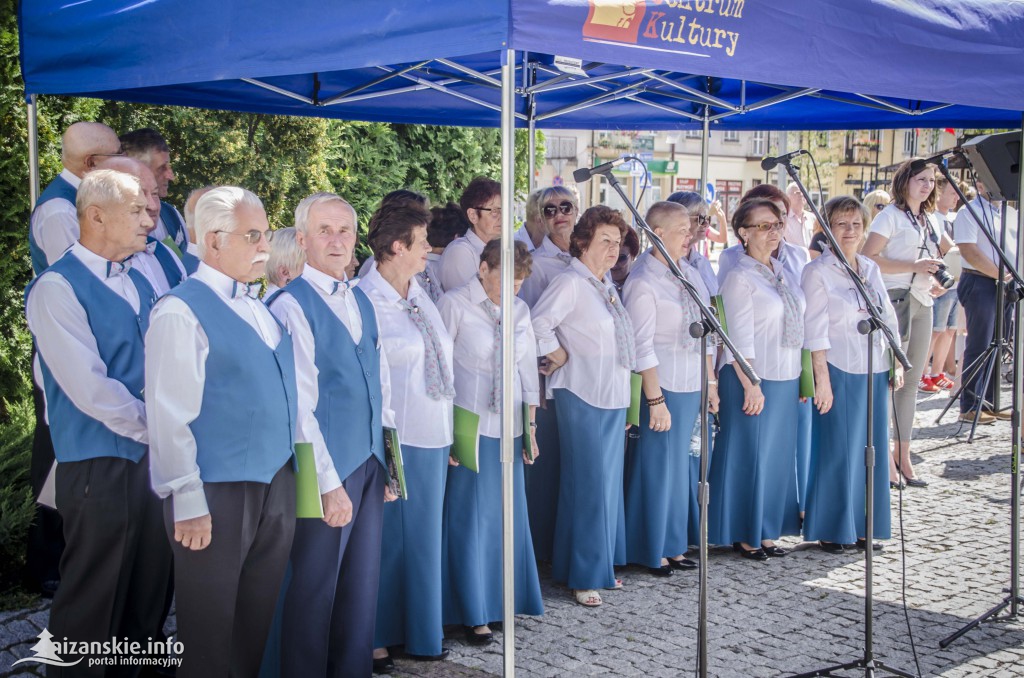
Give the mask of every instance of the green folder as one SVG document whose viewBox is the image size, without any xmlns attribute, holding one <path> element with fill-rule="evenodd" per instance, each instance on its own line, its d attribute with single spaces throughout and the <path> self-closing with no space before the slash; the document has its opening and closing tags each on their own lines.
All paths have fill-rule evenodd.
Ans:
<svg viewBox="0 0 1024 678">
<path fill-rule="evenodd" d="M 712 308 L 716 315 L 717 319 L 721 325 L 724 332 L 727 336 L 728 332 L 724 309 L 724 302 L 721 295 L 715 295 L 712 299 Z"/>
<path fill-rule="evenodd" d="M 302 442 L 294 444 L 298 470 L 296 474 L 296 518 L 324 518 L 323 508 L 312 443 Z"/>
<path fill-rule="evenodd" d="M 175 242 L 171 236 L 168 236 L 161 242 L 173 251 L 180 260 L 183 256 L 183 255 L 179 247 Z"/>
<path fill-rule="evenodd" d="M 454 405 L 454 441 L 451 454 L 462 466 L 474 472 L 479 472 L 479 415 L 467 409 Z"/>
<path fill-rule="evenodd" d="M 404 471 L 404 463 L 398 433 L 395 428 L 385 427 L 384 432 L 385 454 L 389 477 L 389 485 L 392 491 L 399 499 L 407 499 L 407 489 Z"/>
<path fill-rule="evenodd" d="M 799 394 L 801 398 L 813 398 L 815 394 L 813 370 L 811 359 L 811 351 L 804 349 L 801 352 L 801 361 L 802 367 L 800 377 L 800 392 Z"/>
<path fill-rule="evenodd" d="M 640 406 L 642 378 L 640 374 L 633 372 L 630 376 L 631 397 L 629 408 L 627 412 L 627 423 L 637 426 L 640 424 Z"/>
<path fill-rule="evenodd" d="M 523 435 L 523 449 L 527 459 L 531 462 L 535 459 L 535 453 L 533 447 L 530 426 L 530 404 L 524 401 L 522 405 Z"/>
</svg>

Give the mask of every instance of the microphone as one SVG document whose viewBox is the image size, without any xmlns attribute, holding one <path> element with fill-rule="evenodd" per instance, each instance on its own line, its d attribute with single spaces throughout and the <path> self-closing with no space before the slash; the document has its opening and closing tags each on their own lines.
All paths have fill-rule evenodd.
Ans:
<svg viewBox="0 0 1024 678">
<path fill-rule="evenodd" d="M 939 164 L 949 155 L 959 154 L 963 151 L 959 145 L 944 151 L 928 158 L 916 160 L 911 163 L 911 174 L 916 174 L 923 170 L 929 164 Z"/>
<path fill-rule="evenodd" d="M 612 161 L 604 163 L 592 168 L 583 167 L 574 171 L 573 178 L 576 183 L 583 183 L 590 180 L 595 175 L 602 174 L 631 160 L 631 157 L 623 157 Z"/>
<path fill-rule="evenodd" d="M 800 155 L 808 154 L 807 150 L 802 149 L 775 157 L 767 157 L 762 160 L 760 164 L 761 168 L 766 171 L 770 171 L 780 164 L 787 164 L 794 158 Z"/>
</svg>

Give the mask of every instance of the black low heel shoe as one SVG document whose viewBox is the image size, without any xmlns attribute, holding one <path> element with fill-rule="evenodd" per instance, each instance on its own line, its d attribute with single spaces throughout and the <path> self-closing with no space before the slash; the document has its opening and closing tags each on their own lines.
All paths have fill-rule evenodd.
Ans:
<svg viewBox="0 0 1024 678">
<path fill-rule="evenodd" d="M 378 674 L 391 674 L 395 668 L 395 664 L 391 656 L 373 659 L 373 673 Z"/>
<path fill-rule="evenodd" d="M 445 660 L 449 655 L 449 651 L 447 648 L 443 648 L 440 654 L 434 655 L 421 655 L 406 653 L 406 657 L 412 660 L 429 662 L 430 661 L 438 661 Z"/>
<path fill-rule="evenodd" d="M 831 554 L 841 553 L 845 551 L 844 544 L 831 542 L 819 541 L 819 545 L 822 550 L 827 553 L 833 553 Z"/>
<path fill-rule="evenodd" d="M 789 550 L 774 545 L 772 546 L 762 546 L 761 549 L 767 557 L 773 558 L 778 557 L 783 557 L 789 554 Z"/>
<path fill-rule="evenodd" d="M 672 569 L 683 570 L 693 570 L 698 568 L 697 562 L 685 557 L 678 560 L 670 558 L 668 558 L 669 565 Z"/>
<path fill-rule="evenodd" d="M 659 567 L 648 567 L 648 572 L 652 575 L 658 577 L 669 577 L 673 574 L 673 570 L 671 565 L 663 565 Z"/>
<path fill-rule="evenodd" d="M 866 539 L 858 539 L 856 543 L 856 548 L 860 550 L 865 550 L 867 545 Z M 872 542 L 872 551 L 879 551 L 883 550 L 883 545 L 878 542 Z"/>
<path fill-rule="evenodd" d="M 757 561 L 766 561 L 769 557 L 763 549 L 757 549 L 749 550 L 743 547 L 740 542 L 735 542 L 733 545 L 734 550 L 738 552 L 741 556 L 741 557 Z"/>
<path fill-rule="evenodd" d="M 476 646 L 482 646 L 490 644 L 493 640 L 493 635 L 491 631 L 484 633 L 476 633 L 473 627 L 464 626 L 464 632 L 467 643 Z"/>
</svg>

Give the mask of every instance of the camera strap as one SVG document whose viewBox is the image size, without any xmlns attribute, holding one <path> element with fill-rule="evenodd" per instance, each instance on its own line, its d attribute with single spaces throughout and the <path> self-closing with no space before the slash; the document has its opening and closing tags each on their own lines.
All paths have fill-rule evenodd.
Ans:
<svg viewBox="0 0 1024 678">
<path fill-rule="evenodd" d="M 921 236 L 921 244 L 919 249 L 924 251 L 931 258 L 931 253 L 928 248 L 927 243 L 929 238 L 927 217 L 922 208 L 920 214 L 916 217 L 908 207 L 904 212 L 908 217 L 917 233 Z M 917 274 L 915 270 L 910 280 L 910 286 L 912 287 Z M 921 221 L 925 222 L 922 225 Z"/>
</svg>

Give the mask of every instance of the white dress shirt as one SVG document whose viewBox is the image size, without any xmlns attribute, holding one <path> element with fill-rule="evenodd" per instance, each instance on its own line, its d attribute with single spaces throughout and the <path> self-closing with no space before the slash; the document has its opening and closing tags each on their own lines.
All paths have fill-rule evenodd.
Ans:
<svg viewBox="0 0 1024 678">
<path fill-rule="evenodd" d="M 795 246 L 783 241 L 778 250 L 778 256 L 774 258 L 782 263 L 787 272 L 791 275 L 793 280 L 798 282 L 801 278 L 803 268 L 809 263 L 810 257 L 807 249 Z M 742 257 L 746 256 L 746 251 L 740 243 L 724 249 L 719 257 L 717 279 L 720 287 L 729 272 L 738 262 Z"/>
<path fill-rule="evenodd" d="M 863 300 L 849 276 L 831 250 L 827 250 L 805 268 L 801 285 L 806 299 L 804 348 L 811 351 L 825 350 L 828 363 L 849 374 L 867 374 L 866 337 L 858 332 L 857 324 L 868 317 Z M 875 305 L 882 307 L 882 318 L 898 341 L 900 336 L 894 310 L 886 292 L 878 265 L 864 256 L 858 254 L 857 259 L 860 274 Z M 891 362 L 886 356 L 887 342 L 881 332 L 874 332 L 873 337 L 873 368 L 876 373 L 888 371 Z"/>
<path fill-rule="evenodd" d="M 424 367 L 424 347 L 422 335 L 400 303 L 401 298 L 397 291 L 374 269 L 361 279 L 358 286 L 366 294 L 374 306 L 381 331 L 382 352 L 387 354 L 391 391 L 391 406 L 401 442 L 415 447 L 434 448 L 449 446 L 453 440 L 452 399 L 435 400 L 427 396 Z M 448 369 L 452 369 L 453 343 L 435 306 L 427 294 L 413 278 L 410 282 L 408 299 L 432 324 L 440 339 Z"/>
<path fill-rule="evenodd" d="M 150 430 L 150 472 L 154 490 L 161 498 L 173 495 L 174 520 L 178 521 L 199 517 L 209 513 L 196 456 L 196 442 L 189 425 L 200 415 L 206 378 L 205 366 L 209 353 L 208 337 L 190 307 L 175 295 L 162 297 L 153 310 L 146 338 L 145 378 L 147 397 L 146 409 Z M 280 328 L 268 309 L 258 299 L 245 295 L 231 298 L 236 281 L 202 262 L 193 277 L 209 287 L 225 302 L 226 306 L 257 332 L 265 344 L 272 349 L 277 347 L 282 337 Z"/>
<path fill-rule="evenodd" d="M 480 303 L 485 302 L 497 311 L 498 306 L 490 302 L 478 278 L 474 277 L 466 285 L 446 293 L 438 303 L 438 310 L 454 343 L 454 358 L 455 404 L 480 415 L 479 434 L 497 439 L 501 432 L 501 414 L 491 411 L 490 402 L 494 380 L 495 359 L 500 360 L 495 344 L 495 323 Z M 513 297 L 513 308 L 516 360 L 514 383 L 514 436 L 522 435 L 522 402 L 539 406 L 539 381 L 537 363 L 536 341 L 528 308 L 522 300 Z"/>
<path fill-rule="evenodd" d="M 561 346 L 568 353 L 568 361 L 547 378 L 547 389 L 566 388 L 593 407 L 608 409 L 628 408 L 630 402 L 630 370 L 620 364 L 617 353 L 614 320 L 605 302 L 609 294 L 619 304 L 617 292 L 607 280 L 601 282 L 603 294 L 590 281 L 596 277 L 582 262 L 574 258 L 564 272 L 554 278 L 532 310 L 534 330 L 537 337 L 539 355 L 547 355 Z"/>
<path fill-rule="evenodd" d="M 691 247 L 689 254 L 681 259 L 679 263 L 686 263 L 696 269 L 710 295 L 714 296 L 718 294 L 719 286 L 718 278 L 711 263 L 706 256 L 697 251 L 696 247 Z"/>
<path fill-rule="evenodd" d="M 161 297 L 171 289 L 172 285 L 168 280 L 163 268 L 155 253 L 156 249 L 160 247 L 168 248 L 161 242 L 148 242 L 146 249 L 132 256 L 133 266 L 146 277 L 147 281 L 152 285 L 157 296 Z M 172 259 L 180 272 L 182 279 L 186 278 L 187 274 L 178 255 L 168 251 Z"/>
<path fill-rule="evenodd" d="M 444 291 L 452 290 L 462 286 L 478 273 L 480 264 L 480 256 L 486 244 L 471 228 L 465 235 L 452 241 L 445 249 L 441 257 L 439 268 L 439 280 Z"/>
<path fill-rule="evenodd" d="M 265 303 L 269 301 L 272 296 L 277 292 L 281 290 L 282 288 L 268 281 L 264 292 L 261 298 Z"/>
<path fill-rule="evenodd" d="M 801 347 L 782 347 L 781 342 L 783 331 L 784 305 L 777 289 L 754 268 L 761 264 L 744 253 L 729 271 L 721 285 L 720 292 L 723 299 L 727 332 L 737 349 L 753 366 L 759 377 L 773 381 L 784 381 L 799 378 L 801 371 Z M 773 271 L 777 274 L 781 272 L 785 283 L 797 299 L 799 312 L 802 318 L 805 311 L 804 296 L 798 279 L 774 257 L 771 261 Z M 735 362 L 728 348 L 723 356 L 726 363 Z"/>
<path fill-rule="evenodd" d="M 440 275 L 440 264 L 442 255 L 430 251 L 427 255 L 427 264 L 424 272 L 429 279 L 435 282 L 441 288 Z M 361 278 L 365 277 L 369 272 L 376 269 L 376 263 L 372 254 L 361 266 L 358 271 L 358 276 Z"/>
<path fill-rule="evenodd" d="M 31 215 L 30 226 L 34 240 L 44 253 L 48 265 L 53 264 L 70 247 L 77 241 L 80 235 L 80 229 L 75 204 L 63 199 L 51 199 L 36 208 Z M 59 175 L 77 190 L 82 180 L 65 168 Z"/>
<path fill-rule="evenodd" d="M 694 347 L 684 348 L 681 338 L 689 337 L 689 325 L 694 319 L 688 317 L 681 295 L 687 294 L 671 276 L 668 266 L 659 261 L 649 249 L 637 259 L 624 287 L 625 306 L 630 315 L 636 335 L 637 372 L 656 367 L 660 387 L 674 393 L 699 391 L 701 370 L 699 340 Z M 686 279 L 696 287 L 705 306 L 710 303 L 710 295 L 697 270 L 681 260 L 680 268 Z M 715 353 L 714 345 L 709 342 L 707 355 Z"/>
<path fill-rule="evenodd" d="M 812 236 L 815 223 L 815 218 L 813 214 L 804 210 L 798 215 L 791 212 L 786 214 L 785 223 L 785 228 L 783 234 L 785 241 L 795 246 L 806 248 L 809 246 Z"/>
<path fill-rule="evenodd" d="M 533 253 L 536 248 L 530 235 L 525 225 L 523 225 L 514 232 L 514 240 L 516 241 L 523 242 L 528 248 L 529 252 Z"/>
<path fill-rule="evenodd" d="M 338 475 L 329 452 L 321 429 L 315 415 L 319 399 L 318 370 L 315 364 L 316 346 L 314 335 L 302 308 L 292 295 L 286 291 L 276 297 L 270 309 L 292 336 L 296 367 L 298 416 L 296 441 L 312 443 L 321 494 L 326 493 L 341 486 L 343 480 Z M 336 283 L 346 283 L 306 264 L 301 274 L 348 331 L 354 342 L 358 344 L 362 337 L 362 319 L 357 301 L 345 285 L 339 285 L 338 291 L 332 294 Z M 394 414 L 390 402 L 390 376 L 386 355 L 380 343 L 381 331 L 378 323 L 378 343 L 382 392 L 382 425 L 394 428 Z"/>
<path fill-rule="evenodd" d="M 45 271 L 33 286 L 26 303 L 26 319 L 35 339 L 39 357 L 44 360 L 56 383 L 76 407 L 86 415 L 102 423 L 114 433 L 144 444 L 149 442 L 144 404 L 119 381 L 107 377 L 107 366 L 101 356 L 85 310 L 79 302 L 69 282 L 56 272 Z M 140 311 L 140 301 L 138 291 L 126 271 L 107 277 L 108 261 L 75 241 L 68 256 L 74 256 L 109 289 L 129 303 L 136 314 Z"/>
<path fill-rule="evenodd" d="M 963 207 L 956 216 L 953 227 L 957 245 L 966 243 L 975 244 L 983 255 L 998 267 L 999 261 L 991 244 L 967 209 Z M 1002 226 L 1001 204 L 994 204 L 980 197 L 976 197 L 970 204 L 998 243 L 1000 242 Z M 1008 253 L 1011 261 L 1016 261 L 1017 243 L 1017 211 L 1011 207 L 1006 207 L 1007 227 L 1004 251 Z M 963 257 L 962 268 L 969 270 L 977 270 Z"/>
<path fill-rule="evenodd" d="M 882 257 L 899 261 L 912 262 L 922 258 L 941 258 L 938 246 L 926 232 L 921 231 L 904 210 L 890 203 L 873 220 L 868 233 L 876 233 L 887 238 L 887 242 L 879 253 Z M 932 277 L 928 275 L 905 273 L 883 274 L 882 279 L 887 289 L 910 288 L 911 293 L 922 305 L 930 307 L 934 302 L 930 292 Z M 926 224 L 940 243 L 943 231 L 934 214 L 927 214 Z M 927 251 L 920 249 L 926 241 Z"/>
<path fill-rule="evenodd" d="M 532 309 L 553 278 L 566 270 L 572 257 L 566 252 L 562 251 L 545 236 L 544 241 L 533 253 L 533 262 L 530 276 L 525 279 L 518 296 Z"/>
</svg>

